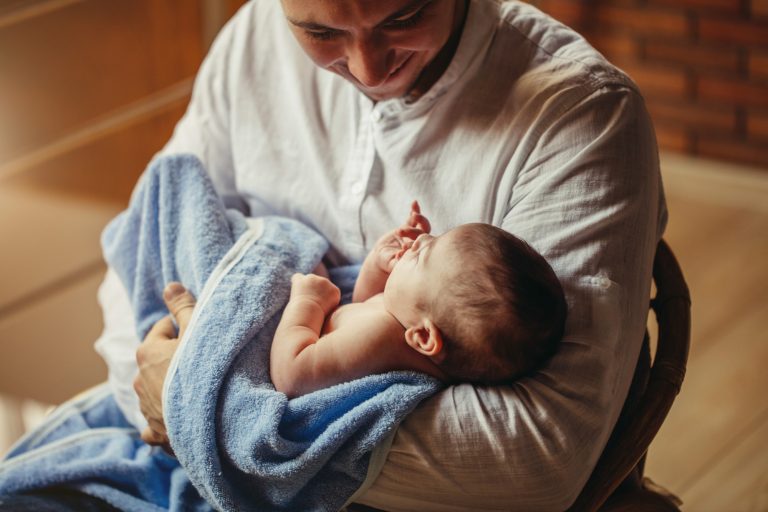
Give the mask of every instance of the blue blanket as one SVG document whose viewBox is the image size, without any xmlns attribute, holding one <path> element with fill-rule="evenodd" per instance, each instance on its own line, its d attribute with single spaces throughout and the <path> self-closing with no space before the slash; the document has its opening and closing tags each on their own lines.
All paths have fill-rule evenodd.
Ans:
<svg viewBox="0 0 768 512">
<path fill-rule="evenodd" d="M 53 485 L 64 485 L 98 496 L 124 510 L 256 510 L 260 511 L 339 510 L 366 480 L 372 451 L 389 437 L 401 420 L 423 399 L 440 389 L 437 380 L 415 372 L 392 372 L 345 383 L 291 400 L 273 388 L 269 374 L 269 353 L 273 334 L 289 295 L 291 273 L 312 271 L 328 248 L 324 238 L 296 221 L 275 217 L 253 220 L 224 208 L 200 162 L 192 156 L 173 156 L 155 161 L 142 178 L 128 209 L 108 226 L 102 238 L 106 259 L 119 274 L 133 304 L 138 336 L 143 337 L 154 322 L 166 314 L 161 291 L 169 281 L 182 281 L 198 298 L 198 304 L 170 368 L 164 391 L 165 421 L 176 458 L 143 444 L 119 411 L 107 389 L 102 387 L 61 407 L 42 426 L 21 440 L 0 466 L 0 493 L 18 492 Z M 349 292 L 354 270 L 342 270 L 335 274 Z"/>
</svg>

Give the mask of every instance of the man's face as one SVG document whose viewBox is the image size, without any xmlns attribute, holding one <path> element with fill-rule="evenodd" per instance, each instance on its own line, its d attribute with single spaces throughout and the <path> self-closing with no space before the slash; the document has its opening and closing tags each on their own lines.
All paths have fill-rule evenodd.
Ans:
<svg viewBox="0 0 768 512">
<path fill-rule="evenodd" d="M 293 33 L 304 50 L 317 65 L 338 74 L 351 82 L 366 95 L 375 101 L 404 96 L 410 91 L 422 72 L 433 60 L 446 43 L 454 30 L 458 30 L 456 10 L 458 0 L 282 0 L 283 9 Z"/>
</svg>

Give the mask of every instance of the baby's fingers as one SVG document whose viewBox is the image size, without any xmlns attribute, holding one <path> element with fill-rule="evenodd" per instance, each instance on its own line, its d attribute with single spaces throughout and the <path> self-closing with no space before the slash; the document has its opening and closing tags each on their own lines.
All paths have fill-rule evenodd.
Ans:
<svg viewBox="0 0 768 512">
<path fill-rule="evenodd" d="M 425 233 L 425 231 L 418 227 L 414 227 L 407 226 L 398 229 L 396 233 L 399 242 L 401 247 L 410 242 L 411 243 L 419 237 L 420 235 Z"/>
<path fill-rule="evenodd" d="M 419 202 L 414 200 L 411 206 L 411 212 L 408 219 L 407 224 L 408 226 L 417 228 L 421 229 L 425 233 L 430 233 L 431 229 L 430 223 L 426 216 L 421 213 Z"/>
</svg>

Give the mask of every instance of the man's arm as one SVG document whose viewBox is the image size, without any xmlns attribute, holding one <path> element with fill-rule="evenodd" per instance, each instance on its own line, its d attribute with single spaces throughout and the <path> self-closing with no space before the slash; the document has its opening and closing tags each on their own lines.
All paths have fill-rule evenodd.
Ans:
<svg viewBox="0 0 768 512">
<path fill-rule="evenodd" d="M 538 144 L 528 161 L 536 165 L 527 170 L 513 190 L 502 226 L 529 242 L 546 257 L 561 279 L 569 305 L 566 336 L 557 353 L 539 374 L 504 387 L 453 386 L 422 403 L 399 427 L 381 473 L 358 502 L 387 510 L 565 510 L 576 498 L 599 456 L 625 398 L 643 336 L 649 293 L 651 262 L 663 221 L 663 203 L 653 131 L 640 94 L 626 87 L 608 87 L 594 92 L 557 118 L 557 123 L 538 137 Z M 430 482 L 428 488 L 413 486 L 413 481 Z"/>
</svg>

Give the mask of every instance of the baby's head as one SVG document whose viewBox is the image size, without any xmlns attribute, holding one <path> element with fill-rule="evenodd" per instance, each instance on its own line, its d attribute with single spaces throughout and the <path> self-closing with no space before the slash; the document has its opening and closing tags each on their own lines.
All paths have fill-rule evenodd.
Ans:
<svg viewBox="0 0 768 512">
<path fill-rule="evenodd" d="M 487 224 L 466 224 L 451 230 L 440 236 L 421 235 L 397 262 L 386 284 L 384 295 L 386 307 L 406 329 L 405 337 L 410 346 L 431 359 L 450 380 L 492 383 L 506 382 L 530 372 L 545 362 L 554 352 L 563 334 L 567 307 L 562 289 L 555 274 L 544 258 L 524 242 L 505 231 Z"/>
</svg>

